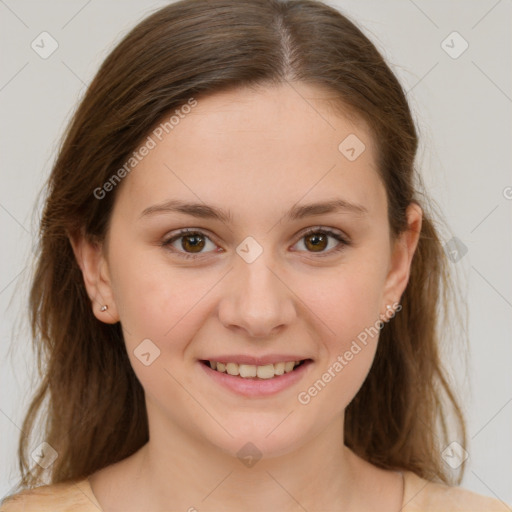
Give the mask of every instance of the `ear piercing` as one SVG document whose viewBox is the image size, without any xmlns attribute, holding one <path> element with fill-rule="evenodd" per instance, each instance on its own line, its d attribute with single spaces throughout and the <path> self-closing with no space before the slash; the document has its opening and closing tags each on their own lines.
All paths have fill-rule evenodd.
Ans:
<svg viewBox="0 0 512 512">
<path fill-rule="evenodd" d="M 395 316 L 396 312 L 400 311 L 403 307 L 395 302 L 393 305 L 386 305 L 386 311 L 382 314 L 380 316 L 383 320 L 385 323 L 389 323 L 391 319 Z M 394 305 L 397 304 L 396 306 Z"/>
<path fill-rule="evenodd" d="M 102 305 L 100 309 L 101 312 L 104 312 L 108 309 L 108 305 Z"/>
</svg>

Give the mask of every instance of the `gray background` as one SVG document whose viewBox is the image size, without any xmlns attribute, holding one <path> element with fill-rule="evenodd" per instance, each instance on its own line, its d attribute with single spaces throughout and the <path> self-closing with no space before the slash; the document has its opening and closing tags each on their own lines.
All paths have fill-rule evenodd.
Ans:
<svg viewBox="0 0 512 512">
<path fill-rule="evenodd" d="M 459 385 L 468 419 L 469 465 L 462 486 L 512 504 L 512 384 L 509 370 L 512 359 L 510 336 L 512 325 L 511 208 L 512 204 L 511 145 L 511 36 L 512 4 L 510 0 L 447 1 L 443 0 L 349 0 L 329 3 L 351 17 L 385 55 L 405 87 L 419 127 L 421 142 L 418 160 L 427 189 L 446 218 L 452 232 L 469 250 L 453 267 L 462 276 L 463 288 L 468 300 L 470 353 L 469 386 L 463 384 L 465 376 L 461 354 L 454 353 L 449 364 Z M 44 2 L 21 0 L 0 0 L 0 29 L 2 64 L 0 71 L 1 144 L 0 215 L 2 250 L 0 277 L 1 344 L 0 349 L 0 461 L 0 497 L 10 491 L 17 478 L 16 449 L 22 419 L 33 385 L 34 370 L 26 321 L 26 301 L 39 206 L 35 207 L 39 191 L 52 166 L 59 140 L 74 108 L 103 59 L 121 37 L 148 13 L 168 2 L 75 0 Z M 30 45 L 45 30 L 58 42 L 58 50 L 43 60 Z M 443 42 L 454 31 L 458 31 L 470 47 L 456 59 L 449 55 L 461 49 L 463 41 L 452 37 Z"/>
</svg>

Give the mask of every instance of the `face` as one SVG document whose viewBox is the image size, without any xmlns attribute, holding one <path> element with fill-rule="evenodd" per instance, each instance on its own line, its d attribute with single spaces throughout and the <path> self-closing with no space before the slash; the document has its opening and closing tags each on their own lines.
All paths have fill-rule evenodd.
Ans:
<svg viewBox="0 0 512 512">
<path fill-rule="evenodd" d="M 407 282 L 411 259 L 417 239 L 413 233 L 393 241 L 388 224 L 386 193 L 375 164 L 376 147 L 366 126 L 332 110 L 327 92 L 301 83 L 257 90 L 241 89 L 203 98 L 168 134 L 152 135 L 156 144 L 119 186 L 107 239 L 99 251 L 80 241 L 74 245 L 91 299 L 109 306 L 108 312 L 94 311 L 103 322 L 121 321 L 130 362 L 145 391 L 151 432 L 176 431 L 197 442 L 234 455 L 249 441 L 266 455 L 273 456 L 294 450 L 343 417 L 344 410 L 365 380 L 375 354 L 381 318 L 393 316 L 387 306 L 398 302 Z M 232 363 L 227 369 L 257 377 L 247 378 L 212 370 L 205 361 Z M 408 209 L 409 224 L 419 232 L 420 210 Z M 283 371 L 280 363 L 305 361 L 290 372 L 268 378 Z"/>
</svg>

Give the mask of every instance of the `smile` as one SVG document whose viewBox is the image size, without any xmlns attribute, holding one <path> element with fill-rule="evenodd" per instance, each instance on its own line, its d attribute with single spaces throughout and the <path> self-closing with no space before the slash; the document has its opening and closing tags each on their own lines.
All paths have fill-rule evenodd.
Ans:
<svg viewBox="0 0 512 512">
<path fill-rule="evenodd" d="M 298 361 L 282 361 L 258 365 L 243 363 L 203 360 L 198 361 L 202 373 L 217 385 L 233 393 L 250 398 L 259 398 L 270 397 L 296 385 L 309 373 L 314 365 L 311 358 Z"/>
<path fill-rule="evenodd" d="M 293 371 L 295 367 L 303 363 L 305 361 L 300 361 L 280 362 L 273 364 L 260 365 L 240 364 L 232 362 L 226 363 L 211 361 L 206 362 L 214 370 L 221 373 L 226 373 L 232 376 L 238 376 L 242 378 L 247 378 L 270 379 Z"/>
</svg>

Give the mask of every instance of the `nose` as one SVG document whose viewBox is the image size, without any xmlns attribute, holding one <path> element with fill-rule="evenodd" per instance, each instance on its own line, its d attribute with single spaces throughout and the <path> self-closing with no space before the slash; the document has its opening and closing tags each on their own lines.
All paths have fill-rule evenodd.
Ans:
<svg viewBox="0 0 512 512">
<path fill-rule="evenodd" d="M 247 336 L 254 338 L 265 338 L 276 334 L 292 323 L 296 313 L 293 293 L 287 285 L 285 280 L 270 257 L 265 257 L 265 250 L 254 262 L 248 263 L 241 258 L 235 262 L 234 269 L 230 272 L 229 281 L 224 283 L 224 292 L 218 310 L 220 320 L 225 327 L 232 330 L 244 330 Z"/>
</svg>

